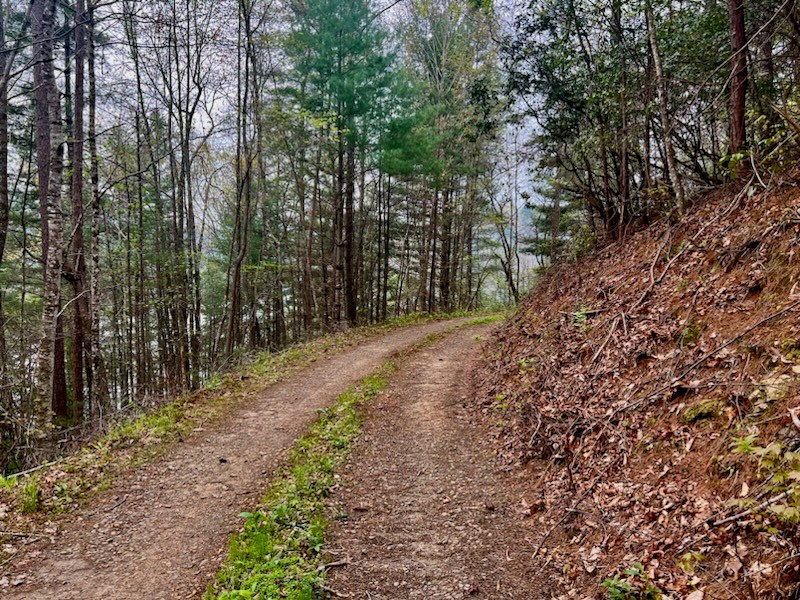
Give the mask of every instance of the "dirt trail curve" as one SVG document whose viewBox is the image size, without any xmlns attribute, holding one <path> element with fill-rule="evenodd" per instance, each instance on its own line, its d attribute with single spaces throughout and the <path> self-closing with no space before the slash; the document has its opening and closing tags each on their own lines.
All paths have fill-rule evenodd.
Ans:
<svg viewBox="0 0 800 600">
<path fill-rule="evenodd" d="M 339 597 L 376 600 L 455 600 L 476 598 L 530 600 L 552 597 L 541 571 L 533 569 L 531 530 L 525 519 L 524 487 L 494 466 L 489 434 L 465 407 L 470 366 L 478 345 L 474 334 L 487 332 L 487 328 L 470 328 L 459 332 L 415 355 L 379 398 L 367 406 L 363 434 L 342 477 L 343 490 L 338 496 L 345 519 L 332 529 L 330 544 L 331 559 L 344 565 L 333 569 L 327 584 Z"/>
<path fill-rule="evenodd" d="M 269 386 L 257 400 L 242 407 L 223 421 L 173 448 L 164 458 L 125 477 L 92 501 L 91 505 L 59 523 L 59 533 L 30 545 L 10 566 L 9 579 L 25 582 L 0 591 L 2 598 L 31 600 L 58 599 L 168 600 L 200 597 L 227 553 L 229 537 L 241 524 L 240 511 L 252 509 L 295 438 L 302 434 L 318 409 L 329 404 L 346 388 L 378 367 L 393 353 L 413 345 L 427 335 L 447 329 L 459 321 L 446 321 L 403 329 L 366 342 L 330 358 L 322 360 L 281 383 Z"/>
</svg>

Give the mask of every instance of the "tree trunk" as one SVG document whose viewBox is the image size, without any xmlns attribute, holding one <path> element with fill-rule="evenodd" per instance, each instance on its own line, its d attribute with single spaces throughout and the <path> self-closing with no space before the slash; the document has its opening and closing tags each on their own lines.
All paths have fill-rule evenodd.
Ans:
<svg viewBox="0 0 800 600">
<path fill-rule="evenodd" d="M 357 298 L 355 276 L 355 237 L 354 214 L 355 178 L 355 142 L 352 133 L 348 135 L 347 149 L 346 153 L 347 157 L 344 214 L 344 293 L 346 319 L 350 326 L 355 326 L 357 318 Z"/>
<path fill-rule="evenodd" d="M 83 124 L 84 101 L 84 64 L 86 52 L 86 41 L 85 28 L 86 14 L 83 0 L 77 0 L 75 18 L 75 81 L 72 151 L 72 170 L 71 193 L 72 215 L 72 236 L 70 252 L 71 279 L 76 300 L 73 307 L 72 379 L 76 414 L 82 415 L 84 402 L 84 386 L 83 373 L 84 369 L 85 329 L 84 317 L 87 305 L 84 293 L 86 277 L 84 237 L 83 176 L 84 128 Z"/>
<path fill-rule="evenodd" d="M 88 42 L 89 114 L 88 133 L 90 160 L 91 204 L 91 258 L 90 311 L 91 333 L 90 338 L 92 373 L 90 384 L 90 403 L 84 410 L 85 417 L 92 418 L 102 415 L 108 404 L 108 380 L 105 362 L 103 357 L 100 330 L 101 304 L 100 291 L 101 264 L 100 259 L 100 234 L 102 214 L 102 207 L 99 186 L 99 162 L 96 137 L 96 80 L 93 6 L 90 1 L 88 9 Z"/>
<path fill-rule="evenodd" d="M 676 196 L 677 208 L 682 215 L 685 211 L 686 203 L 684 190 L 678 168 L 672 136 L 672 121 L 669 115 L 666 84 L 658 45 L 653 11 L 649 0 L 645 7 L 650 48 L 656 77 L 657 91 L 661 119 L 664 132 L 664 141 L 666 153 L 667 170 Z"/>
<path fill-rule="evenodd" d="M 620 163 L 619 188 L 621 222 L 619 232 L 621 238 L 624 234 L 625 220 L 630 209 L 629 143 L 628 138 L 627 81 L 627 50 L 624 44 L 622 24 L 622 9 L 620 0 L 615 0 L 613 4 L 614 34 L 619 56 L 621 76 L 620 81 L 620 92 L 621 130 L 618 135 Z"/>
<path fill-rule="evenodd" d="M 557 180 L 554 187 L 553 204 L 553 208 L 551 222 L 551 233 L 550 256 L 550 260 L 551 264 L 555 264 L 558 258 L 558 251 L 560 227 L 560 207 L 561 185 Z"/>
<path fill-rule="evenodd" d="M 40 405 L 37 411 L 36 428 L 42 428 L 48 419 L 46 405 L 50 402 L 50 409 L 65 413 L 64 408 L 54 396 L 56 381 L 56 340 L 60 310 L 60 299 L 62 268 L 63 219 L 61 201 L 63 135 L 59 95 L 55 80 L 53 60 L 53 48 L 55 12 L 55 0 L 33 0 L 37 4 L 45 4 L 35 14 L 35 19 L 41 16 L 34 43 L 37 62 L 41 62 L 41 89 L 37 89 L 37 116 L 36 123 L 39 140 L 48 139 L 48 154 L 39 151 L 40 169 L 45 170 L 46 176 L 40 175 L 40 186 L 43 179 L 47 180 L 47 188 L 40 188 L 40 200 L 44 205 L 47 236 L 44 279 L 42 332 L 37 361 L 37 389 Z M 39 105 L 44 100 L 44 106 Z"/>
<path fill-rule="evenodd" d="M 450 306 L 451 280 L 450 276 L 451 258 L 452 224 L 453 219 L 452 210 L 452 185 L 448 185 L 443 192 L 441 237 L 440 266 L 440 280 L 439 284 L 440 302 L 440 308 L 444 311 L 450 311 Z"/>
<path fill-rule="evenodd" d="M 730 154 L 736 153 L 744 149 L 746 141 L 745 136 L 745 122 L 747 79 L 747 66 L 745 20 L 744 0 L 728 0 L 728 5 L 732 59 L 731 91 L 730 98 Z"/>
<path fill-rule="evenodd" d="M 8 231 L 10 208 L 8 166 L 8 145 L 9 141 L 8 118 L 8 77 L 6 73 L 6 68 L 13 59 L 4 52 L 0 54 L 0 270 L 2 267 Z M 5 315 L 3 305 L 4 290 L 0 289 L 0 411 L 6 412 L 11 410 L 8 370 L 9 366 L 5 330 Z M 6 48 L 6 27 L 8 15 L 4 3 L 0 3 L 0 47 Z M 0 431 L 0 444 L 4 434 L 5 424 Z"/>
</svg>

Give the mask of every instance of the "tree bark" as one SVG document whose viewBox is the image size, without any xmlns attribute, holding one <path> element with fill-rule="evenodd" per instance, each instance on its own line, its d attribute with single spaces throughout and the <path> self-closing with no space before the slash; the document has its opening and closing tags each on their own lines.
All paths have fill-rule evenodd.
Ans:
<svg viewBox="0 0 800 600">
<path fill-rule="evenodd" d="M 84 137 L 84 82 L 86 47 L 86 16 L 84 0 L 77 0 L 75 16 L 75 80 L 72 151 L 72 170 L 71 193 L 72 215 L 72 236 L 70 252 L 70 264 L 72 284 L 76 300 L 73 307 L 72 379 L 76 412 L 82 415 L 84 402 L 84 353 L 86 341 L 84 317 L 87 305 L 85 294 L 86 273 L 84 239 L 83 169 Z"/>
<path fill-rule="evenodd" d="M 37 136 L 39 140 L 47 140 L 47 154 L 39 150 L 39 164 L 45 173 L 39 175 L 40 185 L 46 180 L 47 188 L 40 187 L 40 203 L 43 200 L 47 233 L 44 278 L 42 332 L 37 361 L 37 388 L 39 403 L 35 427 L 40 429 L 47 424 L 49 410 L 64 412 L 65 407 L 55 402 L 54 393 L 56 381 L 56 338 L 60 313 L 60 300 L 62 268 L 63 219 L 61 201 L 63 135 L 59 93 L 55 80 L 53 60 L 53 48 L 55 12 L 56 5 L 55 0 L 34 0 L 35 4 L 43 6 L 34 13 L 34 22 L 37 26 L 34 41 L 36 61 L 40 69 L 41 84 L 37 89 Z"/>
<path fill-rule="evenodd" d="M 746 42 L 744 0 L 728 0 L 728 5 L 732 59 L 732 66 L 730 102 L 730 154 L 736 153 L 744 149 L 746 141 L 745 136 L 745 122 L 747 79 L 747 67 Z"/>
<path fill-rule="evenodd" d="M 0 56 L 0 269 L 3 263 L 9 223 L 10 209 L 8 166 L 8 145 L 9 141 L 8 118 L 8 78 L 6 74 L 6 66 L 12 59 L 4 51 Z M 4 292 L 0 289 L 0 410 L 10 411 L 8 380 L 8 361 L 5 331 L 5 315 L 3 305 Z M 4 3 L 0 2 L 0 47 L 6 48 L 6 27 L 8 15 Z"/>
<path fill-rule="evenodd" d="M 100 285 L 101 281 L 100 234 L 102 218 L 102 205 L 99 186 L 99 162 L 97 146 L 96 119 L 96 82 L 93 4 L 90 0 L 88 7 L 87 48 L 89 89 L 88 104 L 88 134 L 90 161 L 91 209 L 91 251 L 90 314 L 90 346 L 92 371 L 92 378 L 90 382 L 90 401 L 84 408 L 84 418 L 101 417 L 108 404 L 108 379 L 102 350 L 100 320 L 101 308 Z"/>
<path fill-rule="evenodd" d="M 350 326 L 355 326 L 357 318 L 357 297 L 355 277 L 355 237 L 354 214 L 355 178 L 355 142 L 353 138 L 354 133 L 349 133 L 348 138 L 346 155 L 347 155 L 344 216 L 344 294 L 346 319 Z"/>
</svg>

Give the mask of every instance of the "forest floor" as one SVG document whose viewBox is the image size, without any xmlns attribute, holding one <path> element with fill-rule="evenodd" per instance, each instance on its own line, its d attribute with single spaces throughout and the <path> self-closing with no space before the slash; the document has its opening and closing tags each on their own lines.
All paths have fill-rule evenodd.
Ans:
<svg viewBox="0 0 800 600">
<path fill-rule="evenodd" d="M 467 320 L 461 319 L 410 327 L 368 341 L 317 363 L 284 381 L 267 387 L 257 399 L 242 406 L 223 420 L 195 433 L 151 464 L 119 478 L 106 490 L 66 517 L 56 519 L 18 545 L 14 559 L 6 564 L 0 579 L 2 597 L 11 599 L 76 598 L 156 599 L 201 597 L 227 554 L 230 536 L 242 526 L 241 512 L 255 506 L 276 468 L 285 461 L 288 449 L 314 418 L 317 411 L 395 354 Z M 491 487 L 482 491 L 493 476 L 489 451 L 480 450 L 477 430 L 472 430 L 456 409 L 465 379 L 466 360 L 477 342 L 471 337 L 480 329 L 468 327 L 403 366 L 386 407 L 409 401 L 401 414 L 388 411 L 380 425 L 374 420 L 385 408 L 370 409 L 369 440 L 378 426 L 397 433 L 386 438 L 372 474 L 387 470 L 393 443 L 403 445 L 396 450 L 410 454 L 407 465 L 381 479 L 383 494 L 395 494 L 390 485 L 406 491 L 390 500 L 412 499 L 413 486 L 422 484 L 420 518 L 415 522 L 419 544 L 425 545 L 431 528 L 424 515 L 428 511 L 442 522 L 446 552 L 428 567 L 464 586 L 487 585 L 467 578 L 469 571 L 485 569 L 479 547 L 467 542 L 477 527 L 495 531 L 496 539 L 510 539 L 511 532 L 496 530 L 511 525 L 514 515 Z M 515 571 L 514 557 L 493 549 L 492 568 Z M 389 496 L 376 496 L 372 503 L 390 502 Z M 448 456 L 447 450 L 456 446 L 461 449 Z M 364 471 L 364 484 L 373 475 Z M 469 567 L 467 560 L 479 561 Z"/>
<path fill-rule="evenodd" d="M 468 409 L 469 377 L 482 337 L 489 329 L 466 328 L 414 355 L 380 396 L 366 406 L 362 434 L 341 477 L 341 490 L 335 495 L 339 518 L 329 535 L 330 561 L 342 565 L 330 571 L 326 583 L 336 596 L 348 598 L 452 600 L 466 598 L 546 598 L 550 595 L 538 573 L 532 570 L 530 533 L 525 526 L 526 505 L 517 482 L 497 468 L 491 438 L 482 422 Z"/>
<path fill-rule="evenodd" d="M 761 185 L 756 176 L 721 187 L 693 201 L 692 210 L 679 222 L 661 220 L 578 261 L 552 268 L 487 343 L 480 366 L 475 369 L 475 393 L 470 396 L 477 417 L 493 422 L 499 456 L 520 479 L 527 479 L 533 507 L 528 526 L 535 542 L 529 560 L 546 572 L 554 596 L 561 598 L 623 598 L 788 600 L 800 598 L 800 353 L 800 176 L 796 171 Z"/>
</svg>

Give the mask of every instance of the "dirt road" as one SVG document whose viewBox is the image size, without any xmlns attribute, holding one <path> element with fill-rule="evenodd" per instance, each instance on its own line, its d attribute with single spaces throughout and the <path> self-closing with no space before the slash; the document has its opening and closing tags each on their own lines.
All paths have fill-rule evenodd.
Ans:
<svg viewBox="0 0 800 600">
<path fill-rule="evenodd" d="M 116 482 L 111 489 L 93 499 L 90 506 L 57 523 L 58 532 L 29 544 L 7 568 L 7 587 L 0 589 L 2 598 L 34 600 L 109 599 L 121 600 L 197 598 L 201 596 L 227 553 L 229 537 L 241 524 L 240 512 L 255 507 L 273 472 L 296 437 L 302 434 L 318 409 L 329 404 L 350 385 L 371 372 L 395 352 L 411 346 L 429 334 L 450 328 L 453 320 L 407 328 L 377 338 L 317 363 L 283 382 L 266 388 L 260 398 L 236 411 L 217 426 L 198 433 L 174 448 L 162 459 Z"/>
<path fill-rule="evenodd" d="M 489 435 L 464 407 L 470 366 L 478 345 L 474 334 L 487 332 L 486 328 L 461 330 L 414 356 L 390 383 L 388 390 L 368 406 L 362 435 L 342 479 L 343 491 L 339 496 L 344 517 L 332 531 L 330 545 L 332 562 L 344 565 L 332 569 L 327 584 L 340 597 L 376 600 L 450 600 L 474 598 L 527 600 L 552 597 L 543 577 L 532 569 L 530 531 L 525 523 L 528 506 L 514 482 L 493 465 L 493 453 L 488 446 Z"/>
</svg>

